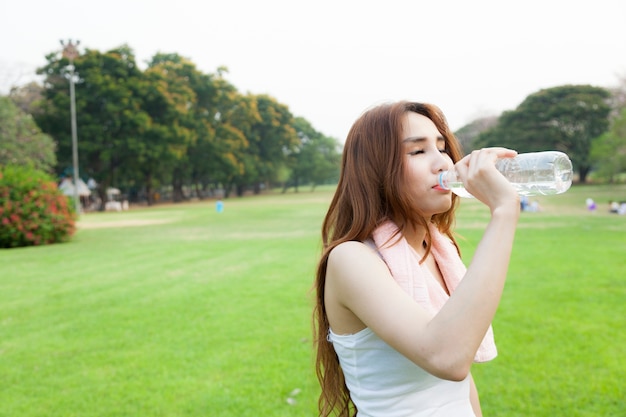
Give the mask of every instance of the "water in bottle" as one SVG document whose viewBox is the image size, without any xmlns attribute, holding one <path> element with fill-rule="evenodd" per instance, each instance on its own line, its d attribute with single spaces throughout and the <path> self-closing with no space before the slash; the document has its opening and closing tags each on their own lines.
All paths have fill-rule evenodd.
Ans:
<svg viewBox="0 0 626 417">
<path fill-rule="evenodd" d="M 520 154 L 513 158 L 500 158 L 496 163 L 496 167 L 512 184 L 519 194 L 528 196 L 539 195 L 551 195 L 563 193 L 569 189 L 572 183 L 573 173 L 571 161 L 566 154 L 556 151 L 545 151 Z M 439 184 L 442 188 L 451 190 L 456 194 L 462 197 L 473 197 L 464 187 L 454 170 L 439 173 Z"/>
</svg>

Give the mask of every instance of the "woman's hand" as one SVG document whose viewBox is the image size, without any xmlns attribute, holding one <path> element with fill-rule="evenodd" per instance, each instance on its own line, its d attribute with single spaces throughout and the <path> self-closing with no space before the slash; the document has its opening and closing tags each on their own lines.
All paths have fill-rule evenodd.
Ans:
<svg viewBox="0 0 626 417">
<path fill-rule="evenodd" d="M 517 156 L 517 152 L 510 149 L 499 147 L 492 147 L 474 151 L 456 163 L 455 168 L 457 174 L 463 183 L 468 192 L 491 209 L 492 213 L 500 207 L 511 207 L 514 205 L 519 207 L 519 196 L 517 192 L 506 178 L 496 169 L 495 164 L 498 158 L 509 158 Z"/>
</svg>

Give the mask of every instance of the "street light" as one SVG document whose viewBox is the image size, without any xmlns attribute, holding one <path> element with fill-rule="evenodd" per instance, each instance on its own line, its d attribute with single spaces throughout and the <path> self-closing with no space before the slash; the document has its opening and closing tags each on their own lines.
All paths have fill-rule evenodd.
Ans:
<svg viewBox="0 0 626 417">
<path fill-rule="evenodd" d="M 76 115 L 74 79 L 75 75 L 74 70 L 74 59 L 78 57 L 78 53 L 77 46 L 81 43 L 77 40 L 74 44 L 70 38 L 67 44 L 62 40 L 60 42 L 63 47 L 62 57 L 69 59 L 70 65 L 68 66 L 69 74 L 70 96 L 71 123 L 72 145 L 73 170 L 74 188 L 74 201 L 77 214 L 80 214 L 80 201 L 78 191 L 78 184 L 79 179 L 78 162 L 77 135 L 77 130 Z"/>
</svg>

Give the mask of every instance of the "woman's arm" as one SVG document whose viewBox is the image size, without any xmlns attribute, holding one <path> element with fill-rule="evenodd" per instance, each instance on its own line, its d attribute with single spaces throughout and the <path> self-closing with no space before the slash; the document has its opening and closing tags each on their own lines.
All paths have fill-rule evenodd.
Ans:
<svg viewBox="0 0 626 417">
<path fill-rule="evenodd" d="M 371 329 L 388 344 L 428 372 L 441 378 L 460 381 L 468 375 L 475 354 L 495 314 L 503 289 L 519 212 L 519 198 L 511 186 L 495 169 L 495 157 L 507 153 L 495 151 L 464 158 L 459 174 L 471 180 L 469 191 L 491 208 L 492 216 L 472 261 L 463 280 L 437 315 L 433 318 L 394 282 L 386 265 L 372 249 L 359 242 L 346 242 L 333 249 L 329 255 L 326 280 L 326 306 L 331 328 L 337 329 L 337 317 L 341 325 L 346 317 L 352 317 Z"/>
<path fill-rule="evenodd" d="M 422 368 L 440 378 L 459 381 L 465 379 L 470 369 L 476 352 L 494 316 L 503 290 L 507 266 L 512 244 L 513 234 L 510 224 L 515 223 L 513 218 L 498 215 L 496 220 L 492 220 L 478 248 L 464 278 L 440 311 L 433 318 L 396 283 L 382 259 L 370 248 L 359 242 L 345 242 L 333 249 L 329 255 L 326 278 L 325 303 L 331 327 L 337 333 L 354 332 L 368 326 L 388 344 Z M 351 329 L 342 328 L 346 322 L 352 322 Z"/>
<path fill-rule="evenodd" d="M 478 392 L 475 383 L 471 374 L 470 375 L 470 400 L 472 407 L 473 410 L 476 417 L 482 417 L 482 413 Z"/>
</svg>

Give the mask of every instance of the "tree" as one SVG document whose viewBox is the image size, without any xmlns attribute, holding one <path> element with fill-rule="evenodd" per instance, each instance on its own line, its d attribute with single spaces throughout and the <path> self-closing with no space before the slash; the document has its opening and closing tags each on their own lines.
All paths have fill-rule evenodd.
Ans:
<svg viewBox="0 0 626 417">
<path fill-rule="evenodd" d="M 99 185 L 98 191 L 102 200 L 106 199 L 106 189 L 110 186 L 126 189 L 132 199 L 144 193 L 150 205 L 160 186 L 172 184 L 174 201 L 184 200 L 187 187 L 195 187 L 200 197 L 199 185 L 204 191 L 210 187 L 236 188 L 239 194 L 250 187 L 259 193 L 262 186 L 285 179 L 290 175 L 295 153 L 304 149 L 294 127 L 294 118 L 287 107 L 268 95 L 240 94 L 235 87 L 224 79 L 225 68 L 218 68 L 217 74 L 203 74 L 188 60 L 174 53 L 156 53 L 145 72 L 137 68 L 132 50 L 125 45 L 105 53 L 89 50 L 74 59 L 76 82 L 76 101 L 80 174 L 85 179 L 93 177 Z M 71 169 L 70 100 L 66 70 L 68 61 L 57 53 L 47 55 L 47 64 L 37 71 L 45 77 L 41 99 L 34 99 L 24 93 L 22 102 L 32 111 L 42 130 L 57 140 L 59 147 L 57 173 L 62 174 Z M 330 155 L 336 144 L 329 139 L 326 147 Z M 318 159 L 322 167 L 329 161 L 329 157 Z M 327 175 L 328 168 L 319 169 Z"/>
<path fill-rule="evenodd" d="M 0 165 L 9 165 L 30 166 L 38 170 L 52 172 L 53 168 L 56 163 L 55 144 L 50 136 L 41 132 L 31 115 L 24 112 L 15 105 L 9 97 L 0 97 Z"/>
<path fill-rule="evenodd" d="M 568 154 L 579 174 L 580 181 L 584 183 L 591 168 L 590 152 L 592 140 L 608 131 L 610 107 L 608 101 L 610 94 L 606 89 L 587 85 L 567 85 L 542 90 L 529 96 L 514 110 L 502 114 L 496 127 L 485 132 L 476 139 L 477 146 L 505 146 L 515 149 L 519 152 L 527 152 L 545 150 L 558 150 Z"/>
<path fill-rule="evenodd" d="M 611 115 L 613 118 L 620 117 L 622 109 L 626 108 L 626 73 L 619 77 L 618 85 L 610 89 L 611 95 L 610 101 L 612 110 Z"/>
<path fill-rule="evenodd" d="M 155 155 L 160 160 L 153 160 L 149 166 L 156 168 L 162 172 L 165 168 L 171 175 L 174 202 L 178 202 L 184 200 L 183 185 L 191 175 L 191 166 L 188 159 L 189 149 L 197 142 L 196 119 L 196 114 L 198 107 L 198 100 L 194 87 L 199 88 L 199 84 L 208 82 L 190 61 L 176 54 L 165 54 L 159 53 L 153 57 L 145 74 L 148 78 L 150 90 L 144 103 L 146 109 L 152 120 L 152 127 L 147 131 L 146 139 L 150 140 L 151 144 L 158 147 L 162 151 Z M 149 178 L 153 178 L 159 171 L 152 169 Z"/>
<path fill-rule="evenodd" d="M 212 140 L 205 142 L 206 158 L 202 163 L 197 164 L 197 168 L 206 170 L 205 175 L 225 188 L 226 196 L 228 196 L 232 185 L 236 183 L 238 179 L 244 178 L 247 171 L 254 179 L 254 157 L 248 153 L 249 145 L 248 137 L 252 137 L 252 125 L 262 122 L 258 111 L 256 98 L 252 94 L 242 95 L 219 74 L 216 80 L 219 88 L 215 108 L 215 113 L 211 119 L 211 124 L 215 130 L 215 135 Z"/>
<path fill-rule="evenodd" d="M 611 113 L 610 120 L 611 126 L 609 131 L 592 142 L 591 159 L 594 164 L 599 177 L 608 179 L 611 183 L 615 182 L 618 175 L 626 170 L 626 75 L 622 75 L 619 85 L 611 89 Z"/>
<path fill-rule="evenodd" d="M 290 173 L 289 182 L 285 183 L 283 190 L 284 193 L 289 185 L 293 186 L 297 193 L 299 185 L 310 183 L 314 189 L 316 185 L 332 180 L 338 179 L 339 173 L 340 160 L 341 156 L 339 150 L 340 146 L 336 139 L 328 137 L 315 130 L 307 120 L 301 117 L 294 118 L 294 127 L 297 133 L 300 143 L 296 151 L 291 154 L 290 163 Z"/>
<path fill-rule="evenodd" d="M 615 182 L 616 176 L 621 173 L 626 171 L 626 106 L 621 111 L 620 115 L 612 120 L 611 128 L 609 131 L 593 141 L 591 149 L 591 160 L 595 163 L 598 176 L 608 179 L 611 183 Z"/>
<path fill-rule="evenodd" d="M 9 95 L 14 104 L 18 107 L 25 113 L 33 115 L 37 110 L 36 104 L 43 98 L 43 86 L 35 82 L 31 82 L 25 85 L 11 88 Z"/>
<path fill-rule="evenodd" d="M 257 95 L 255 98 L 260 120 L 251 125 L 250 133 L 247 137 L 249 144 L 247 151 L 243 158 L 245 170 L 244 174 L 235 179 L 239 196 L 246 185 L 252 185 L 255 193 L 259 193 L 261 184 L 269 184 L 275 180 L 287 163 L 288 155 L 294 152 L 298 144 L 298 138 L 293 125 L 293 116 L 287 107 L 268 95 Z"/>
<path fill-rule="evenodd" d="M 456 132 L 455 135 L 459 141 L 465 153 L 469 153 L 476 148 L 474 143 L 481 133 L 485 132 L 495 127 L 498 122 L 498 116 L 490 116 L 477 119 L 473 121 L 469 124 L 464 126 Z"/>
<path fill-rule="evenodd" d="M 132 50 L 125 46 L 103 53 L 93 50 L 88 50 L 73 61 L 79 78 L 76 87 L 76 105 L 80 175 L 92 177 L 99 183 L 98 192 L 102 200 L 106 202 L 106 190 L 109 185 L 118 185 L 137 166 L 140 150 L 144 149 L 141 134 L 150 127 L 150 118 L 143 109 L 138 91 L 145 85 L 141 71 L 137 68 Z M 70 110 L 68 82 L 64 74 L 68 61 L 54 53 L 47 56 L 48 64 L 37 72 L 46 75 L 44 86 L 44 98 L 41 103 L 36 117 L 43 130 L 54 136 L 59 144 L 58 155 L 59 165 L 56 169 L 60 174 L 67 171 L 71 164 Z"/>
</svg>

